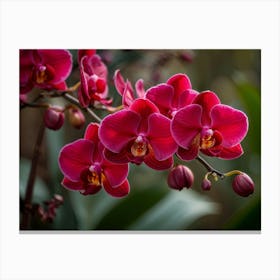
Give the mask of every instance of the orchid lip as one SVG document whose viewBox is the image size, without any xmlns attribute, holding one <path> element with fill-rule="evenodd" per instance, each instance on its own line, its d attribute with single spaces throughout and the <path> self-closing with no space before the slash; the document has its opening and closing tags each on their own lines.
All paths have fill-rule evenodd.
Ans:
<svg viewBox="0 0 280 280">
<path fill-rule="evenodd" d="M 46 66 L 42 65 L 41 64 L 38 68 L 39 71 L 42 72 L 46 70 Z"/>
<path fill-rule="evenodd" d="M 148 150 L 148 147 L 147 142 L 143 136 L 142 135 L 138 135 L 131 147 L 131 152 L 134 157 L 142 157 L 146 155 Z"/>
<path fill-rule="evenodd" d="M 211 129 L 207 127 L 205 127 L 202 129 L 201 136 L 200 145 L 201 149 L 207 149 L 211 148 L 216 145 L 216 140 L 214 136 L 214 131 Z"/>
<path fill-rule="evenodd" d="M 94 173 L 94 172 L 98 174 L 101 174 L 101 170 L 102 172 L 100 164 L 96 163 L 95 164 L 90 166 L 89 169 L 90 172 Z"/>
</svg>

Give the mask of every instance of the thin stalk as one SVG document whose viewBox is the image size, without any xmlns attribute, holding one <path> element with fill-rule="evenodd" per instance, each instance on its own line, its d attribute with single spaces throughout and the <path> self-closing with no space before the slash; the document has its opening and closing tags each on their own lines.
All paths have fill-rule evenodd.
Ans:
<svg viewBox="0 0 280 280">
<path fill-rule="evenodd" d="M 87 107 L 88 108 L 83 108 L 81 107 L 79 102 L 78 99 L 77 99 L 71 95 L 67 93 L 66 93 L 62 95 L 64 96 L 63 97 L 72 103 L 73 103 L 78 106 L 82 109 L 88 112 L 96 121 L 100 123 L 102 121 L 91 109 Z"/>
<path fill-rule="evenodd" d="M 197 156 L 196 158 L 208 171 L 209 172 L 213 173 L 211 174 L 215 174 L 217 175 L 223 179 L 225 176 L 224 174 L 219 171 L 215 169 L 204 159 L 200 156 Z"/>
<path fill-rule="evenodd" d="M 36 172 L 40 154 L 42 142 L 44 137 L 45 127 L 44 122 L 42 122 L 41 126 L 40 126 L 33 154 L 31 165 L 31 167 L 28 179 L 27 184 L 25 195 L 24 204 L 23 218 L 22 219 L 21 229 L 24 230 L 28 229 L 30 225 L 30 220 L 32 205 L 32 199 L 34 187 L 34 185 L 36 177 Z"/>
</svg>

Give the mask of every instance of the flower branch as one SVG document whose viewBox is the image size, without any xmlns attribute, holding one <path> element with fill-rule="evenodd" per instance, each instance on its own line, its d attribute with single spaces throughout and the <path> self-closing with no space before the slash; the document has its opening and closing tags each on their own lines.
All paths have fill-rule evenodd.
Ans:
<svg viewBox="0 0 280 280">
<path fill-rule="evenodd" d="M 22 222 L 21 227 L 21 229 L 28 229 L 30 221 L 30 216 L 32 205 L 32 199 L 34 187 L 35 180 L 36 176 L 36 172 L 40 154 L 42 142 L 43 140 L 45 129 L 45 125 L 43 121 L 41 125 L 42 126 L 40 126 L 33 154 L 33 156 L 31 164 L 31 168 L 28 179 L 27 183 L 25 196 L 24 203 L 24 209 Z"/>
</svg>

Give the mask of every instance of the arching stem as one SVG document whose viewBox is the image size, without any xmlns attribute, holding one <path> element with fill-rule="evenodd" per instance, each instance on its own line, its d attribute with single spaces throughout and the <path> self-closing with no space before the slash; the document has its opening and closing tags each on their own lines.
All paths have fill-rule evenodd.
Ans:
<svg viewBox="0 0 280 280">
<path fill-rule="evenodd" d="M 216 175 L 220 177 L 222 180 L 225 176 L 225 174 L 224 174 L 219 171 L 215 169 L 204 159 L 200 156 L 197 156 L 196 159 L 197 160 L 205 167 L 208 171 L 209 172 L 214 175 Z"/>
</svg>

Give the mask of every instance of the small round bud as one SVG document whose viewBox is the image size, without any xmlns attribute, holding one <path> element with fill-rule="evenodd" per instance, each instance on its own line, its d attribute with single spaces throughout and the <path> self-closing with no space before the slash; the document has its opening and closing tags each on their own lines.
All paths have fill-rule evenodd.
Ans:
<svg viewBox="0 0 280 280">
<path fill-rule="evenodd" d="M 209 191 L 211 188 L 211 181 L 205 178 L 206 179 L 203 179 L 201 186 L 201 188 L 205 191 Z"/>
<path fill-rule="evenodd" d="M 78 129 L 82 128 L 85 123 L 85 117 L 81 110 L 79 108 L 72 106 L 68 109 L 68 119 L 70 123 L 73 127 Z"/>
<path fill-rule="evenodd" d="M 47 128 L 54 130 L 57 130 L 61 128 L 64 122 L 64 111 L 62 107 L 55 106 L 47 108 L 44 114 L 44 122 Z"/>
<path fill-rule="evenodd" d="M 239 195 L 243 197 L 247 197 L 248 196 L 254 192 L 254 183 L 253 181 L 247 174 L 243 173 L 238 175 L 233 179 L 233 181 L 232 186 L 234 191 Z"/>
<path fill-rule="evenodd" d="M 192 185 L 194 181 L 194 176 L 192 171 L 187 167 L 182 165 L 178 165 L 172 169 L 168 175 L 168 184 L 170 188 L 178 190 L 182 190 L 184 188 L 190 188 Z"/>
</svg>

